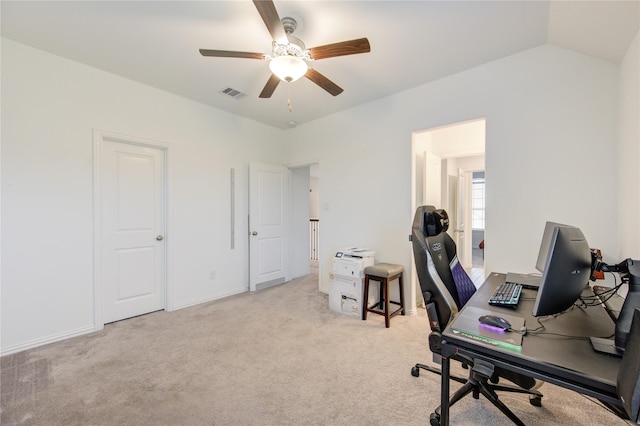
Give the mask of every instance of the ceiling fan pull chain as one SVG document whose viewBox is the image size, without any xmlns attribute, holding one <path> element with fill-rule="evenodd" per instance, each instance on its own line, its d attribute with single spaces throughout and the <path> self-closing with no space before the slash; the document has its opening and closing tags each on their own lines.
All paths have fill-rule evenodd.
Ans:
<svg viewBox="0 0 640 426">
<path fill-rule="evenodd" d="M 288 97 L 288 101 L 287 99 L 289 112 L 292 112 L 293 107 L 292 109 L 291 98 L 290 100 L 291 96 L 290 94 L 291 90 L 291 84 L 289 83 L 287 83 Z"/>
</svg>

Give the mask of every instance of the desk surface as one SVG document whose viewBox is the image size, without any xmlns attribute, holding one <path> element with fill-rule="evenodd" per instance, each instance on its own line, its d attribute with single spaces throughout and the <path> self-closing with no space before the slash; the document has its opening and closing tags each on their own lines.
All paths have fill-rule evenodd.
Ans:
<svg viewBox="0 0 640 426">
<path fill-rule="evenodd" d="M 473 340 L 453 332 L 450 326 L 442 333 L 445 342 L 454 346 L 461 352 L 485 359 L 504 368 L 520 372 L 615 404 L 619 404 L 616 392 L 616 381 L 621 359 L 593 351 L 588 337 L 612 337 L 615 325 L 601 306 L 584 309 L 575 308 L 557 317 L 552 316 L 541 319 L 545 333 L 558 333 L 562 337 L 550 334 L 528 334 L 524 337 L 521 350 L 512 350 Z M 523 290 L 520 302 L 516 310 L 490 305 L 487 302 L 495 287 L 505 281 L 505 274 L 492 273 L 465 306 L 470 306 L 485 309 L 498 315 L 502 313 L 521 316 L 525 319 L 527 329 L 532 330 L 539 327 L 537 319 L 531 315 L 536 295 L 534 290 Z M 571 338 L 563 336 L 584 336 L 584 339 Z"/>
</svg>

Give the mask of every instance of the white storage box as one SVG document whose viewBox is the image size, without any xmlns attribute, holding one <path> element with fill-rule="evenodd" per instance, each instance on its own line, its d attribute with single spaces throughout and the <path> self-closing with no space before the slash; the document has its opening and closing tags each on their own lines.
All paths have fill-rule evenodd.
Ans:
<svg viewBox="0 0 640 426">
<path fill-rule="evenodd" d="M 362 280 L 358 278 L 351 279 L 346 277 L 333 276 L 330 281 L 329 306 L 331 310 L 340 313 L 361 319 L 362 317 L 362 307 L 363 287 Z"/>
<path fill-rule="evenodd" d="M 330 281 L 329 304 L 330 310 L 360 319 L 362 318 L 363 307 L 362 300 L 363 300 L 364 286 L 363 280 L 359 278 L 351 278 L 332 275 Z M 368 306 L 373 305 L 377 300 L 378 291 L 377 290 L 377 282 L 373 281 L 370 284 L 371 287 L 369 293 Z"/>
</svg>

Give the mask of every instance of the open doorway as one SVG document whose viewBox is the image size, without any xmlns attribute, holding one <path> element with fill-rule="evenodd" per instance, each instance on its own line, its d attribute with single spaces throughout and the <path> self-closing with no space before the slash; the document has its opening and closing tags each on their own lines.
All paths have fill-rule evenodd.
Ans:
<svg viewBox="0 0 640 426">
<path fill-rule="evenodd" d="M 318 275 L 318 288 L 320 288 L 319 272 L 320 252 L 319 248 L 320 240 L 319 193 L 319 163 L 301 165 L 289 166 L 291 181 L 291 187 L 290 196 L 291 236 L 290 261 L 292 278 L 308 275 Z"/>
<path fill-rule="evenodd" d="M 450 223 L 448 232 L 457 245 L 459 259 L 477 286 L 484 281 L 484 250 L 479 247 L 484 238 L 484 192 L 486 185 L 484 181 L 485 163 L 485 118 L 422 130 L 412 134 L 412 215 L 418 206 L 427 204 L 446 209 L 449 214 Z M 482 199 L 476 199 L 479 185 L 480 173 L 482 177 Z M 416 273 L 412 274 L 413 288 L 417 288 Z M 482 221 L 473 220 L 480 213 Z M 474 184 L 474 173 L 478 183 Z"/>
</svg>

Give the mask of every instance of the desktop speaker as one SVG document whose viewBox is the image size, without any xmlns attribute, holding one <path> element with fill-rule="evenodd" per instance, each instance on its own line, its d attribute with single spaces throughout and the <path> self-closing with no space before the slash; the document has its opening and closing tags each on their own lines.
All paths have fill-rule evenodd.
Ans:
<svg viewBox="0 0 640 426">
<path fill-rule="evenodd" d="M 617 392 L 625 410 L 634 423 L 640 424 L 640 363 L 637 362 L 637 357 L 640 352 L 640 310 L 635 310 L 634 313 L 629 336 L 624 354 L 621 363 L 617 379 Z"/>
</svg>

